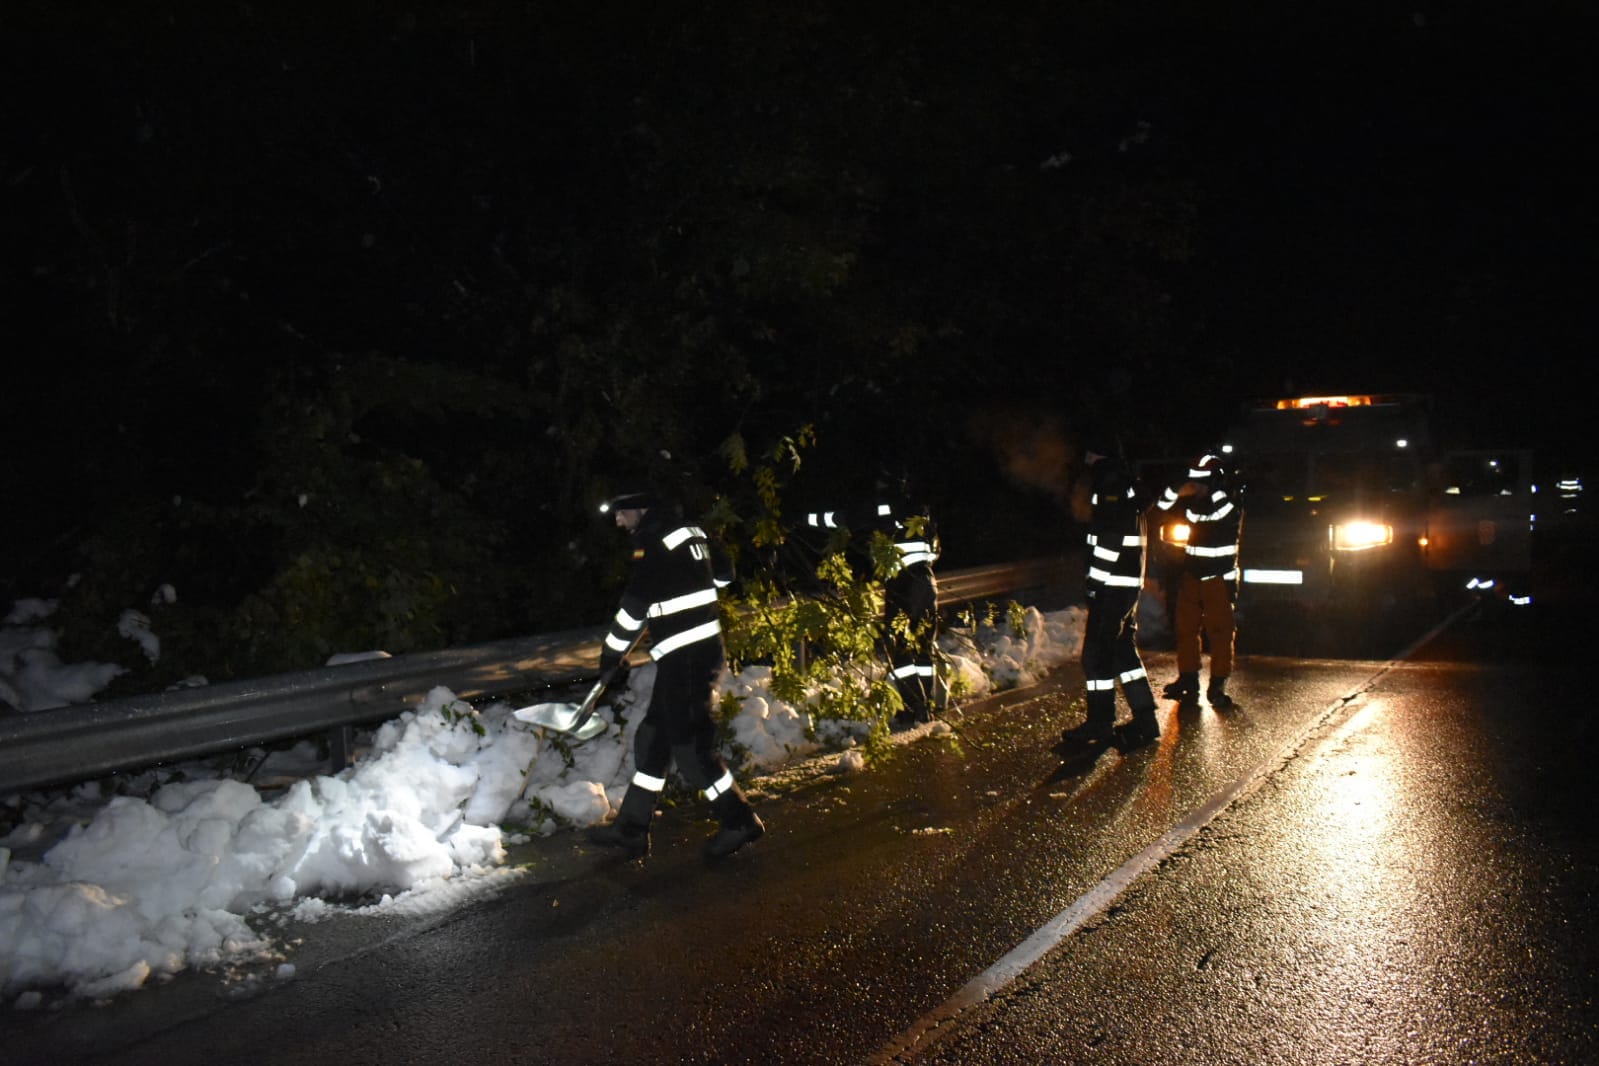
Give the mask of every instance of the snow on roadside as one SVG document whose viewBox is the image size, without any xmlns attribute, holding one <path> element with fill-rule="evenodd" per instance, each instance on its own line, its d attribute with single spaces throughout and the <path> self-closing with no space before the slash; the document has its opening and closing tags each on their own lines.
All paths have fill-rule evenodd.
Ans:
<svg viewBox="0 0 1599 1066">
<path fill-rule="evenodd" d="M 418 707 L 374 731 L 370 752 L 339 775 L 307 776 L 273 797 L 198 762 L 180 776 L 147 773 L 148 795 L 129 793 L 101 802 L 91 787 L 0 798 L 0 816 L 15 827 L 0 842 L 0 988 L 20 1009 L 42 1005 L 41 989 L 63 990 L 67 997 L 102 998 L 192 968 L 275 956 L 275 946 L 252 929 L 249 917 L 292 906 L 302 919 L 333 911 L 344 901 L 380 899 L 371 908 L 426 908 L 428 898 L 459 898 L 467 885 L 503 881 L 507 825 L 545 834 L 604 821 L 619 802 L 632 771 L 632 738 L 642 716 L 601 707 L 609 732 L 580 746 L 561 745 L 516 721 L 503 701 L 474 709 L 440 686 Z M 1027 609 L 1019 632 L 992 626 L 946 631 L 939 640 L 950 674 L 970 697 L 1030 683 L 1052 667 L 1080 654 L 1082 608 L 1050 613 Z M 728 725 L 733 742 L 746 758 L 741 778 L 772 772 L 825 750 L 848 749 L 856 737 L 832 722 L 817 728 L 803 707 L 791 707 L 771 695 L 767 669 L 753 666 L 720 682 L 740 708 Z M 36 672 L 31 691 L 84 693 L 96 679 L 101 689 L 116 675 L 95 664 L 51 664 L 26 624 L 49 614 L 42 605 L 8 620 L 0 671 L 24 660 Z M 649 664 L 633 671 L 621 707 L 645 705 L 655 671 Z M 147 653 L 151 646 L 137 620 L 129 626 Z M 865 766 L 846 752 L 844 768 Z"/>
</svg>

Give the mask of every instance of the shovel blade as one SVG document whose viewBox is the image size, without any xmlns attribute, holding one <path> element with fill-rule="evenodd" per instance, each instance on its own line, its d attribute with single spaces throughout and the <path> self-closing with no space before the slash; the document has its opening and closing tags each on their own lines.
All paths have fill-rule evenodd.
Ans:
<svg viewBox="0 0 1599 1066">
<path fill-rule="evenodd" d="M 600 715 L 591 713 L 580 723 L 584 709 L 582 705 L 570 703 L 540 703 L 512 711 L 512 716 L 522 722 L 552 731 L 571 734 L 574 740 L 583 741 L 597 736 L 606 731 L 608 724 Z"/>
<path fill-rule="evenodd" d="M 540 703 L 518 709 L 513 712 L 513 717 L 522 722 L 532 725 L 564 732 L 570 729 L 576 722 L 580 708 L 575 703 Z"/>
<path fill-rule="evenodd" d="M 582 742 L 603 734 L 608 728 L 607 722 L 597 714 L 593 714 L 582 725 L 571 731 L 571 735 L 574 742 Z"/>
</svg>

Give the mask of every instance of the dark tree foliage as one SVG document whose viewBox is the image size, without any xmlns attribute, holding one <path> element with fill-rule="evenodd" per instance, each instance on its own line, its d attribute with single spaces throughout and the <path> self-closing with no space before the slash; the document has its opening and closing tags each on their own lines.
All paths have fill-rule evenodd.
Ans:
<svg viewBox="0 0 1599 1066">
<path fill-rule="evenodd" d="M 1219 249 L 1237 237 L 1229 222 L 1253 211 L 1231 156 L 1262 127 L 1229 131 L 1243 70 L 1286 69 L 1326 23 L 1251 6 L 908 2 L 800 5 L 469 2 L 417 5 L 109 4 L 20 0 L 7 8 L 0 78 L 10 106 L 0 153 L 14 392 L 4 490 L 29 521 L 0 540 L 0 592 L 63 595 L 62 623 L 75 652 L 127 658 L 110 623 L 169 582 L 178 598 L 156 608 L 167 646 L 152 685 L 201 669 L 236 676 L 315 665 L 331 652 L 378 646 L 395 653 L 595 622 L 608 610 L 622 565 L 616 533 L 593 516 L 594 501 L 641 478 L 672 486 L 697 508 L 738 497 L 721 445 L 735 433 L 760 450 L 808 425 L 817 437 L 792 488 L 799 503 L 867 489 L 876 463 L 908 466 L 938 510 L 950 566 L 1055 551 L 1073 531 L 1060 506 L 1074 435 L 1133 424 L 1142 450 L 1176 449 L 1225 422 L 1231 398 L 1255 388 L 1239 331 L 1218 323 Z M 1385 67 L 1415 63 L 1410 24 L 1377 14 L 1344 17 Z M 1426 295 L 1443 321 L 1460 306 L 1442 287 Z"/>
</svg>

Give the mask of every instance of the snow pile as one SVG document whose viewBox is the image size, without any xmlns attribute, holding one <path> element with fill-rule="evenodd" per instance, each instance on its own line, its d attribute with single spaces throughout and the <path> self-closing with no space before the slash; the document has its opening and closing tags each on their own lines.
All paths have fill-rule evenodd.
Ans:
<svg viewBox="0 0 1599 1066">
<path fill-rule="evenodd" d="M 99 663 L 62 664 L 56 650 L 57 637 L 53 630 L 37 624 L 54 613 L 59 601 L 32 598 L 17 601 L 0 626 L 0 701 L 20 711 L 41 710 L 87 702 L 127 670 L 120 665 Z"/>
<path fill-rule="evenodd" d="M 1033 684 L 1054 665 L 1079 657 L 1085 612 L 1077 607 L 1048 615 L 1030 608 L 1024 613 L 1018 633 L 1007 626 L 981 622 L 973 632 L 954 631 L 941 635 L 941 647 L 955 674 L 978 693 Z"/>
<path fill-rule="evenodd" d="M 375 731 L 370 752 L 340 775 L 304 778 L 270 800 L 248 784 L 224 778 L 205 779 L 205 764 L 185 768 L 184 780 L 153 786 L 147 800 L 126 794 L 102 803 L 89 785 L 68 792 L 0 798 L 16 827 L 0 843 L 0 987 L 21 1008 L 40 1004 L 39 987 L 61 987 L 74 996 L 103 997 L 193 967 L 271 956 L 272 946 L 250 928 L 246 915 L 293 904 L 297 916 L 315 915 L 328 902 L 378 898 L 377 907 L 408 906 L 431 893 L 454 899 L 475 881 L 496 882 L 503 874 L 505 825 L 545 834 L 604 821 L 619 803 L 632 772 L 632 743 L 654 680 L 653 664 L 636 668 L 616 707 L 601 706 L 608 733 L 574 747 L 517 722 L 503 701 L 476 710 L 440 686 L 418 707 Z M 1072 608 L 1047 615 L 1028 609 L 1019 634 L 993 625 L 942 634 L 940 644 L 950 673 L 968 697 L 1025 683 L 1080 654 L 1083 611 Z M 814 723 L 803 707 L 789 706 L 771 695 L 768 668 L 754 666 L 720 681 L 723 706 L 738 706 L 728 725 L 741 777 L 777 769 L 821 750 L 850 747 L 852 725 Z M 0 664 L 13 678 L 28 677 L 28 692 L 88 698 L 123 668 L 98 664 L 63 665 L 51 661 L 50 644 L 26 623 L 49 615 L 43 603 L 13 611 L 0 650 Z M 146 653 L 153 647 L 137 620 L 127 627 Z"/>
</svg>

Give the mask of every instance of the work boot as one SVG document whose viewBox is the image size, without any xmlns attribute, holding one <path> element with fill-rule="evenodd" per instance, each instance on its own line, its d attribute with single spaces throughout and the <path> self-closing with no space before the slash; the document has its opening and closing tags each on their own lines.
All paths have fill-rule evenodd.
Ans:
<svg viewBox="0 0 1599 1066">
<path fill-rule="evenodd" d="M 1125 754 L 1144 748 L 1160 738 L 1160 731 L 1158 722 L 1151 713 L 1147 716 L 1136 713 L 1132 721 L 1118 730 L 1118 745 Z"/>
<path fill-rule="evenodd" d="M 764 824 L 752 810 L 744 822 L 722 828 L 708 840 L 705 846 L 706 857 L 710 859 L 720 859 L 730 855 L 734 852 L 764 835 Z"/>
<path fill-rule="evenodd" d="M 1189 700 L 1198 700 L 1199 694 L 1198 671 L 1185 671 L 1180 673 L 1176 679 L 1165 686 L 1162 691 L 1165 697 L 1182 701 Z"/>
<path fill-rule="evenodd" d="M 590 842 L 600 846 L 622 848 L 629 858 L 642 858 L 648 854 L 650 846 L 650 826 L 659 797 L 658 793 L 630 782 L 615 819 L 607 825 L 591 828 L 586 835 Z"/>
<path fill-rule="evenodd" d="M 902 693 L 902 708 L 894 715 L 893 724 L 896 729 L 908 729 L 931 721 L 932 717 L 927 700 L 918 690 L 907 696 Z"/>
<path fill-rule="evenodd" d="M 931 721 L 931 716 L 925 708 L 919 710 L 911 708 L 907 708 L 896 712 L 892 719 L 891 730 L 896 732 L 909 730 Z"/>
<path fill-rule="evenodd" d="M 1226 692 L 1226 677 L 1212 677 L 1209 681 L 1206 693 L 1206 698 L 1211 707 L 1218 710 L 1225 710 L 1232 709 L 1235 705 L 1235 701 Z"/>
<path fill-rule="evenodd" d="M 650 849 L 650 835 L 648 826 L 641 826 L 618 818 L 610 823 L 588 829 L 586 836 L 589 842 L 599 846 L 621 848 L 628 859 L 641 859 L 647 856 Z"/>
<path fill-rule="evenodd" d="M 735 789 L 719 796 L 712 803 L 712 808 L 721 821 L 721 829 L 706 841 L 705 854 L 707 859 L 720 859 L 730 855 L 739 849 L 764 835 L 764 824 L 751 808 L 740 790 Z"/>
<path fill-rule="evenodd" d="M 1061 746 L 1073 748 L 1087 748 L 1101 746 L 1110 742 L 1114 736 L 1113 723 L 1094 721 L 1085 721 L 1079 725 L 1064 730 L 1061 735 Z"/>
</svg>

